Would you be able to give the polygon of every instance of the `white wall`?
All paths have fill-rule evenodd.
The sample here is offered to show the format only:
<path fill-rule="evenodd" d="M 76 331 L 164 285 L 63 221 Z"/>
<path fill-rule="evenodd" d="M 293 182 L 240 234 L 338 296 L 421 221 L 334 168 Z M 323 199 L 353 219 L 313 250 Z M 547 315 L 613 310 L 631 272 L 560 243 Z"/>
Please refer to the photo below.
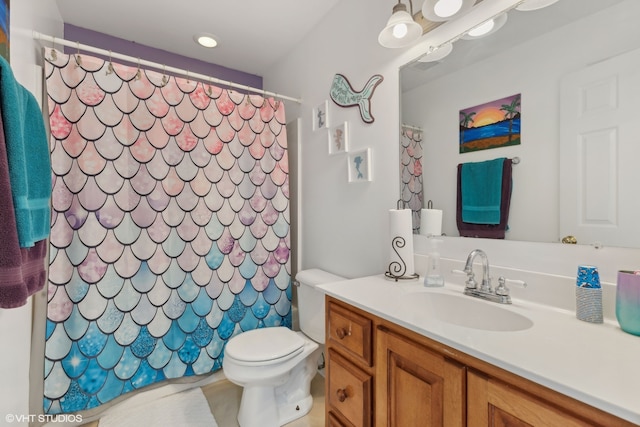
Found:
<path fill-rule="evenodd" d="M 302 268 L 319 267 L 345 276 L 352 277 L 384 271 L 386 252 L 384 245 L 388 209 L 394 208 L 398 197 L 398 81 L 397 66 L 392 65 L 392 58 L 397 52 L 386 50 L 377 44 L 378 31 L 387 19 L 393 3 L 374 8 L 368 0 L 346 0 L 339 3 L 310 35 L 301 41 L 297 48 L 275 66 L 264 78 L 265 88 L 302 98 L 302 106 L 287 103 L 288 120 L 299 115 L 302 119 L 301 135 L 302 175 Z M 348 184 L 346 155 L 329 156 L 327 130 L 311 131 L 312 109 L 325 100 L 329 100 L 330 126 L 348 120 L 350 129 L 350 151 L 368 147 L 372 148 L 373 182 Z M 360 90 L 373 74 L 381 74 L 385 79 L 376 89 L 372 99 L 372 111 L 375 121 L 367 125 L 361 120 L 357 107 L 342 108 L 330 101 L 329 92 L 335 73 L 345 74 L 355 89 Z"/>
<path fill-rule="evenodd" d="M 0 354 L 0 424 L 13 426 L 28 425 L 27 421 L 8 423 L 8 415 L 29 416 L 29 370 L 31 349 L 32 299 L 25 306 L 17 309 L 4 310 L 0 309 L 0 340 L 2 347 Z M 11 28 L 10 43 L 11 65 L 17 80 L 36 95 L 41 87 L 41 78 L 35 66 L 42 63 L 38 59 L 38 44 L 32 40 L 32 30 L 59 36 L 62 34 L 62 23 L 54 1 L 20 0 L 11 2 L 10 19 Z"/>
<path fill-rule="evenodd" d="M 368 0 L 344 0 L 338 4 L 306 38 L 264 76 L 265 87 L 271 90 L 302 98 L 302 105 L 286 104 L 289 119 L 299 115 L 302 119 L 302 240 L 302 268 L 318 267 L 348 277 L 354 277 L 384 272 L 388 264 L 388 210 L 394 208 L 399 197 L 399 66 L 425 52 L 431 44 L 436 46 L 458 34 L 455 27 L 439 27 L 414 46 L 406 49 L 385 49 L 377 43 L 378 34 L 390 16 L 393 2 L 372 2 Z M 372 148 L 373 181 L 369 183 L 348 184 L 345 156 L 328 156 L 326 132 L 311 130 L 312 108 L 328 98 L 333 76 L 337 73 L 345 74 L 355 89 L 360 90 L 372 75 L 381 74 L 384 78 L 372 97 L 372 112 L 376 121 L 366 125 L 360 118 L 357 107 L 341 108 L 330 101 L 330 122 L 334 124 L 346 120 L 350 127 L 350 151 L 368 147 Z M 458 24 L 469 28 L 518 0 L 490 0 L 480 4 Z M 420 2 L 414 2 L 415 7 L 420 7 Z"/>
<path fill-rule="evenodd" d="M 638 47 L 640 6 L 638 2 L 628 1 L 548 33 L 542 34 L 534 39 L 402 94 L 402 121 L 424 129 L 424 155 L 423 176 L 425 200 L 432 199 L 436 207 L 444 210 L 443 232 L 451 236 L 459 236 L 455 220 L 456 198 L 456 164 L 463 162 L 475 162 L 503 156 L 510 157 L 519 156 L 522 162 L 513 169 L 514 186 L 507 239 L 515 240 L 556 242 L 559 238 L 559 130 L 559 100 L 560 82 L 565 75 L 594 63 Z M 482 151 L 460 155 L 458 151 L 458 111 L 476 105 L 518 93 L 522 94 L 522 145 Z M 616 31 L 593 31 L 604 23 Z M 470 41 L 461 40 L 455 43 L 475 43 Z"/>

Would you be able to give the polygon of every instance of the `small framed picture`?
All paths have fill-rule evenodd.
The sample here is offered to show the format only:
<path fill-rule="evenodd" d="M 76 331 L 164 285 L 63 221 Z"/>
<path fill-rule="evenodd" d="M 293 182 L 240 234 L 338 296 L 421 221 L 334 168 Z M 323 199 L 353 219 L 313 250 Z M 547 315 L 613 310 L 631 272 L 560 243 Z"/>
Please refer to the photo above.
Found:
<path fill-rule="evenodd" d="M 313 110 L 313 118 L 312 116 L 313 131 L 315 131 L 324 128 L 328 128 L 329 124 L 329 105 L 327 100 L 317 106 Z"/>
<path fill-rule="evenodd" d="M 371 165 L 371 150 L 368 148 L 348 153 L 348 180 L 350 183 L 357 182 L 367 182 L 372 180 Z"/>
<path fill-rule="evenodd" d="M 328 150 L 330 155 L 334 155 L 344 153 L 348 151 L 348 122 L 344 121 L 346 122 L 330 128 L 328 134 Z"/>

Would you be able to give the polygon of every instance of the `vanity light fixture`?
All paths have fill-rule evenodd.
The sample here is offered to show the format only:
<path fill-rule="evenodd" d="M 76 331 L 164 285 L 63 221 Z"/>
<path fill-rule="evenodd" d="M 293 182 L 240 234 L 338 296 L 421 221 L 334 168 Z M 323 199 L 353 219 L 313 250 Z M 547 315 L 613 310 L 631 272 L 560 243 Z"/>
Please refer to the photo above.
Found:
<path fill-rule="evenodd" d="M 453 44 L 450 42 L 442 45 L 438 47 L 431 47 L 428 52 L 418 59 L 418 62 L 435 62 L 440 60 L 446 57 L 452 52 L 453 48 Z"/>
<path fill-rule="evenodd" d="M 422 6 L 422 15 L 428 20 L 434 22 L 442 22 L 457 18 L 470 10 L 476 2 L 476 0 L 425 0 Z"/>
<path fill-rule="evenodd" d="M 480 38 L 485 37 L 496 32 L 506 23 L 508 14 L 504 13 L 494 18 L 490 19 L 468 31 L 462 38 L 466 40 L 472 40 Z"/>
<path fill-rule="evenodd" d="M 416 41 L 423 34 L 423 29 L 421 25 L 414 21 L 413 16 L 412 1 L 408 0 L 411 13 L 407 12 L 407 7 L 399 0 L 393 8 L 393 12 L 385 27 L 380 33 L 378 39 L 379 44 L 388 48 L 398 48 L 405 47 Z"/>
<path fill-rule="evenodd" d="M 214 48 L 219 45 L 218 39 L 215 35 L 208 33 L 199 33 L 193 36 L 195 42 L 201 46 L 208 48 Z"/>
<path fill-rule="evenodd" d="M 540 9 L 551 5 L 557 2 L 559 0 L 527 0 L 517 6 L 515 10 L 524 11 L 531 11 Z"/>

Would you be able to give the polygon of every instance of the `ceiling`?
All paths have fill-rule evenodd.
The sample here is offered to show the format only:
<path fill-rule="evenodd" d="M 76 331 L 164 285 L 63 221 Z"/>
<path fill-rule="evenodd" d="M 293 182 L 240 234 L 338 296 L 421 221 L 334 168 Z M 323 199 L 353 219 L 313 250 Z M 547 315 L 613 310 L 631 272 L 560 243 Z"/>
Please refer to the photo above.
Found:
<path fill-rule="evenodd" d="M 296 46 L 323 18 L 340 0 L 123 0 L 56 0 L 63 22 L 70 24 L 203 61 L 261 76 L 274 64 Z M 192 39 L 197 32 L 209 32 L 219 37 L 220 43 L 218 47 L 209 49 L 197 45 Z"/>

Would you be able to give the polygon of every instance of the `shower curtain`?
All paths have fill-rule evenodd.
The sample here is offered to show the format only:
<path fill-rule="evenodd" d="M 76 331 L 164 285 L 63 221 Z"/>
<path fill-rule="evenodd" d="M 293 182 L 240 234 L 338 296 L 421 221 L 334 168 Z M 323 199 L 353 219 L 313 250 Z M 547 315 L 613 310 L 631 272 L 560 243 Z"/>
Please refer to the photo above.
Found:
<path fill-rule="evenodd" d="M 224 344 L 233 335 L 250 329 L 291 324 L 290 240 L 288 166 L 284 105 L 276 100 L 243 94 L 202 83 L 79 54 L 67 55 L 45 48 L 45 71 L 51 134 L 52 184 L 53 188 L 45 355 L 44 410 L 50 414 L 90 409 L 126 393 L 166 379 L 210 373 L 221 368 Z"/>
<path fill-rule="evenodd" d="M 422 132 L 406 126 L 402 126 L 400 140 L 400 194 L 405 208 L 412 209 L 412 221 L 413 233 L 419 233 L 421 210 L 423 207 L 423 197 L 422 156 L 423 156 L 422 143 Z"/>

